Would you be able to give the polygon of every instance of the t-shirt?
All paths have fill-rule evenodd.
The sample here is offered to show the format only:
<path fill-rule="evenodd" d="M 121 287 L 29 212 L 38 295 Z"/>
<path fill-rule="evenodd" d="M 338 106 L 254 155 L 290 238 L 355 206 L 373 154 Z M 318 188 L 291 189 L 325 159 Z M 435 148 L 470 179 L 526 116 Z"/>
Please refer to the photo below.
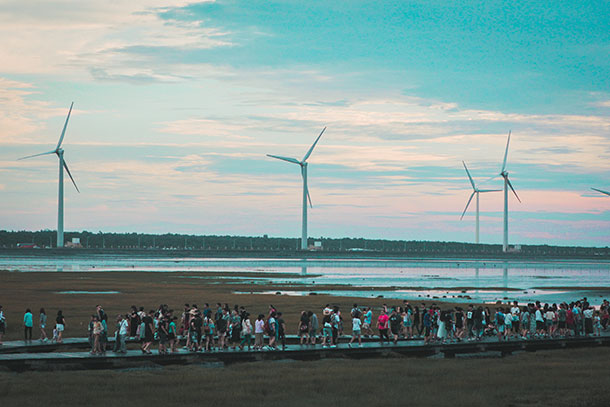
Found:
<path fill-rule="evenodd" d="M 389 316 L 389 321 L 391 326 L 393 330 L 397 330 L 399 328 L 401 320 L 399 316 L 396 314 Z"/>
<path fill-rule="evenodd" d="M 312 314 L 311 319 L 311 329 L 313 330 L 317 330 L 319 327 L 319 322 L 316 314 Z"/>
<path fill-rule="evenodd" d="M 33 327 L 33 317 L 32 313 L 28 312 L 27 311 L 24 315 L 24 323 L 25 327 Z"/>
<path fill-rule="evenodd" d="M 120 323 L 119 331 L 119 335 L 127 335 L 128 331 L 128 327 L 129 325 L 127 319 L 123 319 Z"/>
<path fill-rule="evenodd" d="M 40 316 L 40 324 L 41 326 L 45 326 L 47 322 L 47 315 L 43 313 L 41 313 Z"/>
<path fill-rule="evenodd" d="M 263 333 L 264 331 L 264 320 L 256 320 L 255 323 L 255 333 Z"/>
<path fill-rule="evenodd" d="M 353 331 L 360 331 L 362 323 L 362 321 L 358 318 L 353 318 L 352 323 Z"/>
<path fill-rule="evenodd" d="M 381 314 L 378 318 L 378 328 L 381 329 L 387 329 L 389 317 L 388 318 L 387 314 Z"/>
<path fill-rule="evenodd" d="M 542 313 L 538 308 L 535 313 L 535 318 L 537 322 L 544 322 L 543 318 Z"/>
<path fill-rule="evenodd" d="M 151 316 L 147 315 L 142 319 L 142 323 L 146 324 L 145 325 L 145 335 L 153 336 L 152 335 L 151 325 L 153 322 L 153 320 Z"/>
<path fill-rule="evenodd" d="M 567 317 L 567 312 L 565 309 L 561 308 L 558 311 L 559 316 L 558 317 L 559 321 L 564 322 L 566 321 Z"/>
<path fill-rule="evenodd" d="M 545 317 L 547 321 L 551 321 L 552 322 L 554 320 L 555 314 L 553 311 L 550 310 L 545 313 Z"/>
<path fill-rule="evenodd" d="M 587 309 L 583 311 L 583 314 L 584 318 L 589 319 L 593 317 L 593 310 L 591 309 Z"/>
<path fill-rule="evenodd" d="M 372 321 L 372 319 L 373 315 L 371 310 L 368 310 L 365 315 L 364 319 L 364 323 L 371 325 Z"/>

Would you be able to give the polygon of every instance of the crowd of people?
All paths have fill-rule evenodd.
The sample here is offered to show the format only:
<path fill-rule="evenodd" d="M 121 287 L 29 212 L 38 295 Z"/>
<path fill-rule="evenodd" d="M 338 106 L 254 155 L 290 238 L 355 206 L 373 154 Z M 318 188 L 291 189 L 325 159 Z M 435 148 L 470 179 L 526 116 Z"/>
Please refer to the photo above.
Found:
<path fill-rule="evenodd" d="M 348 346 L 362 345 L 362 338 L 378 337 L 382 344 L 405 339 L 423 339 L 425 344 L 469 340 L 480 340 L 484 337 L 496 337 L 500 340 L 547 338 L 578 336 L 598 336 L 610 326 L 610 304 L 605 299 L 597 309 L 585 298 L 571 303 L 545 304 L 538 302 L 522 305 L 515 301 L 511 305 L 498 304 L 493 313 L 489 307 L 468 305 L 466 309 L 458 306 L 448 309 L 435 304 L 427 306 L 424 302 L 413 307 L 407 300 L 398 306 L 381 306 L 376 316 L 372 307 L 360 307 L 355 303 L 347 316 L 338 306 L 325 305 L 319 318 L 314 311 L 302 311 L 294 331 L 290 330 L 281 312 L 271 304 L 266 313 L 259 313 L 255 319 L 243 306 L 216 303 L 215 307 L 205 304 L 201 308 L 194 304 L 185 304 L 183 310 L 177 313 L 164 304 L 147 312 L 141 307 L 132 306 L 130 311 L 115 318 L 113 352 L 125 353 L 127 338 L 139 339 L 141 352 L 149 355 L 154 342 L 158 342 L 158 353 L 163 354 L 176 352 L 184 339 L 184 348 L 194 352 L 224 351 L 229 349 L 268 350 L 286 349 L 286 334 L 296 332 L 301 346 L 336 347 L 342 337 L 350 335 Z M 109 331 L 108 316 L 101 305 L 97 305 L 88 325 L 88 336 L 92 354 L 106 354 Z M 61 342 L 66 323 L 61 309 L 55 319 L 52 341 Z M 28 308 L 23 316 L 24 338 L 27 343 L 32 340 L 34 316 Z M 41 307 L 39 318 L 40 341 L 47 342 L 47 314 Z M 6 328 L 6 318 L 0 305 L 0 345 Z M 351 321 L 351 331 L 347 327 Z"/>

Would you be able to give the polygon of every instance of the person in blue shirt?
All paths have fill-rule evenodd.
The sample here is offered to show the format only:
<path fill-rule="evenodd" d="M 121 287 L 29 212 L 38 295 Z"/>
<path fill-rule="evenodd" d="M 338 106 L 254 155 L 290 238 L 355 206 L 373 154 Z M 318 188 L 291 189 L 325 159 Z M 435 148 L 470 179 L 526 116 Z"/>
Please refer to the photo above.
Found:
<path fill-rule="evenodd" d="M 24 339 L 26 342 L 32 340 L 33 317 L 33 314 L 32 314 L 30 309 L 28 308 L 25 313 L 24 316 Z"/>

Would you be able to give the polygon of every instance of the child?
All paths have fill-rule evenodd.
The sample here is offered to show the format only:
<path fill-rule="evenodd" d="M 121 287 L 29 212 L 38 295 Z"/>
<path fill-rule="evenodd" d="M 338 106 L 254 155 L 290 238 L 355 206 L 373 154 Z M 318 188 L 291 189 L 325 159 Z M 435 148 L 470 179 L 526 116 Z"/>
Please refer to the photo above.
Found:
<path fill-rule="evenodd" d="M 601 319 L 599 311 L 596 311 L 593 319 L 594 335 L 595 336 L 601 336 L 601 332 L 602 328 Z"/>
<path fill-rule="evenodd" d="M 331 320 L 329 315 L 325 315 L 323 319 L 323 339 L 322 346 L 330 346 L 332 343 L 332 327 Z"/>
<path fill-rule="evenodd" d="M 57 328 L 54 328 L 53 330 L 53 334 L 51 342 L 54 343 L 52 342 L 57 342 L 58 340 L 58 332 Z"/>

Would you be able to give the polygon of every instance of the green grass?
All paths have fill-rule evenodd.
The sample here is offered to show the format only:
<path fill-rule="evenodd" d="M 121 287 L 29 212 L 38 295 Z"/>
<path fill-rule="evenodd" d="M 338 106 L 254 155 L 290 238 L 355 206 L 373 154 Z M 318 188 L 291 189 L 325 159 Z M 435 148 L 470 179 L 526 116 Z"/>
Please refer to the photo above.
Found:
<path fill-rule="evenodd" d="M 105 406 L 116 403 L 132 406 L 206 405 L 213 406 L 432 406 L 580 406 L 593 407 L 610 405 L 608 365 L 610 348 L 539 352 L 503 358 L 477 359 L 410 359 L 328 360 L 312 362 L 262 362 L 234 365 L 222 368 L 189 366 L 150 370 L 54 372 L 0 373 L 0 400 L 2 405 L 11 406 L 70 405 Z"/>

